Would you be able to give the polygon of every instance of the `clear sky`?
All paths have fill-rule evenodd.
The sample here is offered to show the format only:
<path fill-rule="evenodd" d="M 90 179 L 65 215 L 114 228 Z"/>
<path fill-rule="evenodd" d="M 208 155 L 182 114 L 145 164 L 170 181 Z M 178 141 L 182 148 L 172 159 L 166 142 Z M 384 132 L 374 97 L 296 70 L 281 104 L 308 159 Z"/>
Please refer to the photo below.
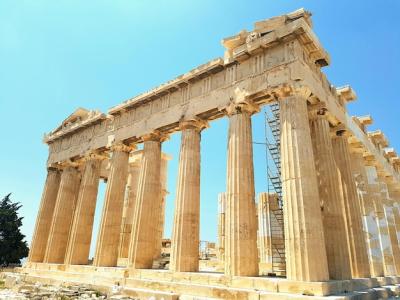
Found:
<path fill-rule="evenodd" d="M 314 29 L 331 58 L 331 66 L 324 68 L 330 81 L 337 86 L 350 83 L 358 95 L 358 101 L 348 107 L 351 114 L 361 115 L 370 113 L 376 122 L 371 129 L 381 128 L 388 137 L 392 146 L 400 150 L 399 115 L 400 28 L 398 24 L 400 5 L 398 0 L 374 1 L 276 1 L 190 0 L 74 1 L 70 0 L 44 1 L 0 0 L 0 163 L 0 197 L 12 191 L 12 199 L 23 204 L 21 214 L 25 217 L 23 231 L 30 242 L 46 173 L 47 146 L 41 143 L 43 134 L 53 129 L 78 107 L 106 111 L 111 107 L 131 97 L 158 85 L 216 57 L 224 56 L 220 40 L 245 28 L 251 30 L 255 21 L 286 13 L 303 7 L 313 13 Z M 201 239 L 216 240 L 217 193 L 225 190 L 227 121 L 224 119 L 211 123 L 211 127 L 202 134 L 201 216 Z M 166 227 L 165 237 L 171 234 L 180 134 L 174 134 L 169 141 L 163 144 L 163 151 L 173 156 L 169 169 Z M 264 147 L 255 144 L 254 154 L 257 192 L 266 190 Z M 261 113 L 253 118 L 254 141 L 262 141 L 264 133 Z M 95 236 L 103 200 L 104 184 L 102 184 L 96 213 Z"/>

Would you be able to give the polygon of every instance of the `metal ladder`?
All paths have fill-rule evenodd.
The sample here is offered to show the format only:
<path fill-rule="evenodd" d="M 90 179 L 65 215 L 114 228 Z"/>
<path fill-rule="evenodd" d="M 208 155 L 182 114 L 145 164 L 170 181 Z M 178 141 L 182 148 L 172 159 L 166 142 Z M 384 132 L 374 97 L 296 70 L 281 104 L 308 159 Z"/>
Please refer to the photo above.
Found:
<path fill-rule="evenodd" d="M 271 232 L 272 236 L 271 240 L 272 246 L 272 270 L 274 275 L 279 276 L 286 276 L 286 262 L 284 238 L 283 204 L 282 197 L 281 166 L 280 147 L 280 133 L 281 129 L 280 118 L 280 110 L 278 102 L 275 102 L 269 105 L 270 114 L 265 111 L 265 136 L 267 163 L 268 193 L 274 191 L 278 197 L 278 208 L 272 211 L 275 221 L 271 227 Z M 270 134 L 270 138 L 268 138 L 268 131 Z M 272 165 L 268 162 L 272 160 Z"/>

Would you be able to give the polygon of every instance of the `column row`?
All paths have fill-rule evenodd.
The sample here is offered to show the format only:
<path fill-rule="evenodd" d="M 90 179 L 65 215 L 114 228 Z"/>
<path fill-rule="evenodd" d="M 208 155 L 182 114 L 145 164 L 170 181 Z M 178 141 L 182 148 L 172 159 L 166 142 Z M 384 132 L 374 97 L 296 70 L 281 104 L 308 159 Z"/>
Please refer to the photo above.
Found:
<path fill-rule="evenodd" d="M 288 279 L 303 281 L 319 281 L 367 277 L 371 274 L 395 274 L 400 267 L 400 250 L 398 246 L 396 224 L 400 219 L 399 212 L 388 193 L 378 189 L 375 194 L 381 193 L 379 200 L 366 200 L 375 188 L 368 184 L 365 191 L 356 185 L 352 159 L 345 130 L 330 128 L 325 109 L 309 107 L 307 94 L 302 93 L 280 99 L 281 145 L 281 177 L 283 194 L 284 224 L 287 273 Z M 119 257 L 127 257 L 129 268 L 151 268 L 160 250 L 160 226 L 163 213 L 163 193 L 161 185 L 161 145 L 166 137 L 159 133 L 153 133 L 143 137 L 143 150 L 140 164 L 134 174 L 128 170 L 130 147 L 123 144 L 116 144 L 111 149 L 112 153 L 103 209 L 94 262 L 94 266 L 117 266 Z M 93 153 L 84 159 L 84 167 L 82 171 L 73 163 L 63 166 L 61 171 L 50 168 L 43 194 L 29 259 L 32 262 L 87 264 L 93 225 L 101 163 L 104 157 Z M 227 189 L 224 199 L 224 254 L 225 274 L 235 276 L 258 276 L 257 227 L 255 199 L 251 116 L 259 110 L 257 106 L 244 101 L 232 104 L 226 108 L 229 124 L 227 152 Z M 181 122 L 180 129 L 182 133 L 176 196 L 170 267 L 174 272 L 198 271 L 200 206 L 200 148 L 201 132 L 208 124 L 198 119 Z M 373 244 L 373 238 L 366 238 L 363 231 L 379 231 L 375 239 L 380 241 L 384 268 L 380 268 L 379 253 L 366 246 Z M 372 210 L 383 219 L 375 227 L 365 218 Z M 124 202 L 127 184 L 135 190 L 134 196 L 128 195 L 127 210 L 124 214 Z M 365 168 L 361 161 L 357 168 Z M 365 183 L 367 175 L 361 172 Z"/>

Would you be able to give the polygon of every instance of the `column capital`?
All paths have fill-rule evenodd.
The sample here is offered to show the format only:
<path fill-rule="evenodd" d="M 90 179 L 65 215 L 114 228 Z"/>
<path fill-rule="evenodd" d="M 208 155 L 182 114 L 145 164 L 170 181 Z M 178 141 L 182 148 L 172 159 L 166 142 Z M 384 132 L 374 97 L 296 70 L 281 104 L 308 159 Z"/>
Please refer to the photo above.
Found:
<path fill-rule="evenodd" d="M 46 171 L 52 171 L 59 172 L 61 169 L 59 164 L 57 163 L 54 163 L 47 165 L 46 169 L 48 170 Z"/>
<path fill-rule="evenodd" d="M 89 150 L 81 157 L 77 159 L 77 160 L 73 162 L 76 163 L 79 168 L 87 162 L 93 160 L 99 160 L 101 161 L 109 158 L 107 154 L 103 152 L 101 152 L 97 150 Z"/>
<path fill-rule="evenodd" d="M 128 153 L 136 149 L 136 146 L 132 144 L 133 145 L 127 145 L 121 142 L 116 142 L 118 143 L 114 143 L 110 148 L 111 151 L 126 152 Z"/>
<path fill-rule="evenodd" d="M 327 119 L 327 111 L 328 111 L 324 103 L 319 103 L 315 105 L 313 105 L 308 107 L 309 115 L 309 120 L 322 119 Z"/>
<path fill-rule="evenodd" d="M 188 129 L 194 129 L 199 132 L 206 128 L 210 127 L 209 126 L 208 122 L 204 120 L 196 118 L 193 119 L 185 120 L 180 121 L 179 125 L 179 129 L 181 130 Z"/>
<path fill-rule="evenodd" d="M 300 86 L 296 86 L 293 91 L 292 95 L 296 97 L 299 97 L 304 99 L 307 100 L 311 97 L 312 93 L 312 91 L 307 87 L 302 85 Z"/>
<path fill-rule="evenodd" d="M 108 156 L 103 152 L 95 151 L 91 150 L 93 151 L 88 151 L 85 155 L 83 159 L 85 160 L 83 161 L 96 160 L 104 160 L 108 158 Z"/>
<path fill-rule="evenodd" d="M 251 102 L 244 100 L 239 101 L 241 102 L 232 102 L 227 105 L 224 109 L 227 115 L 229 116 L 234 115 L 240 113 L 246 112 L 252 115 L 252 114 L 256 113 L 260 111 L 260 107 L 257 105 Z"/>
<path fill-rule="evenodd" d="M 148 141 L 153 141 L 162 142 L 168 139 L 168 135 L 157 130 L 156 131 L 146 134 L 142 136 L 141 137 L 141 138 L 143 142 Z"/>
<path fill-rule="evenodd" d="M 81 166 L 81 161 L 77 160 L 78 161 L 73 161 L 69 159 L 69 160 L 62 161 L 58 163 L 59 169 L 63 170 L 68 168 L 72 168 L 77 169 Z"/>
<path fill-rule="evenodd" d="M 347 129 L 344 124 L 338 124 L 338 125 L 332 128 L 331 127 L 331 132 L 334 137 L 336 136 L 338 137 L 342 136 L 345 137 L 349 137 L 350 135 L 349 131 Z"/>
<path fill-rule="evenodd" d="M 308 100 L 312 94 L 311 90 L 307 87 L 303 86 L 285 86 L 275 91 L 274 94 L 277 99 L 277 100 L 281 100 L 291 98 L 300 98 L 304 100 Z"/>

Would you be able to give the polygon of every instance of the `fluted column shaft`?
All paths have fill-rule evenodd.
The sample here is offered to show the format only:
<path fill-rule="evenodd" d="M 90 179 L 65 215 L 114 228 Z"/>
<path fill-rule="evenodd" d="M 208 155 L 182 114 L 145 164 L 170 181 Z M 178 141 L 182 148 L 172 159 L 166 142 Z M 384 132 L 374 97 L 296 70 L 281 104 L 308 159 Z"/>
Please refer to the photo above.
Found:
<path fill-rule="evenodd" d="M 368 165 L 366 168 L 368 176 L 369 187 L 371 192 L 371 196 L 374 208 L 374 212 L 376 216 L 376 220 L 378 228 L 379 239 L 379 243 L 381 250 L 382 254 L 383 268 L 383 272 L 385 276 L 390 276 L 395 274 L 395 268 L 393 258 L 393 254 L 391 246 L 388 228 L 388 225 L 384 210 L 381 184 L 378 180 L 378 176 L 376 168 L 374 165 Z"/>
<path fill-rule="evenodd" d="M 268 193 L 260 193 L 258 196 L 258 243 L 259 255 L 260 263 L 265 264 L 272 264 L 272 235 L 271 228 L 272 223 L 270 219 L 271 218 L 269 204 L 269 197 Z M 272 272 L 272 267 L 269 271 Z"/>
<path fill-rule="evenodd" d="M 166 197 L 168 193 L 166 185 L 167 177 L 167 173 L 168 159 L 162 155 L 161 164 L 161 173 L 160 177 L 161 191 L 161 200 L 159 209 L 160 209 L 159 217 L 158 222 L 158 229 L 156 232 L 155 250 L 154 255 L 154 259 L 158 259 L 161 255 L 162 249 L 162 242 L 164 231 L 165 217 Z"/>
<path fill-rule="evenodd" d="M 397 239 L 398 239 L 400 245 L 400 211 L 399 207 L 398 207 L 396 202 L 394 202 L 393 205 L 392 209 L 394 217 L 395 222 L 395 226 L 397 235 Z M 396 272 L 399 274 L 400 274 L 400 271 Z"/>
<path fill-rule="evenodd" d="M 396 228 L 393 204 L 393 201 L 390 199 L 385 199 L 383 203 L 384 203 L 384 207 L 385 215 L 388 225 L 388 232 L 392 250 L 394 267 L 395 267 L 395 271 L 394 275 L 395 275 L 399 274 L 400 270 L 400 252 L 399 243 L 397 237 L 397 232 Z"/>
<path fill-rule="evenodd" d="M 324 281 L 329 279 L 328 267 L 324 237 L 317 180 L 312 145 L 306 99 L 304 95 L 296 95 L 280 100 L 281 144 L 281 173 L 284 209 L 285 242 L 287 278 L 291 280 L 304 281 Z"/>
<path fill-rule="evenodd" d="M 65 260 L 65 264 L 80 265 L 88 264 L 88 258 L 90 249 L 93 227 L 94 217 L 96 205 L 99 181 L 101 165 L 101 159 L 92 153 L 91 157 L 86 158 L 82 179 L 80 185 L 76 208 L 73 220 L 71 232 L 68 243 L 66 256 Z"/>
<path fill-rule="evenodd" d="M 129 165 L 129 172 L 126 189 L 125 196 L 123 214 L 122 220 L 121 233 L 119 253 L 119 258 L 128 258 L 129 247 L 132 230 L 132 225 L 133 217 L 135 209 L 137 193 L 137 188 L 139 176 L 140 168 L 140 162 L 135 162 Z"/>
<path fill-rule="evenodd" d="M 400 274 L 400 253 L 399 242 L 397 236 L 396 223 L 395 219 L 397 211 L 394 200 L 391 196 L 389 188 L 384 178 L 379 177 L 381 178 L 377 179 L 380 181 L 382 201 L 386 220 L 387 221 L 389 238 L 391 246 L 395 271 L 394 275 Z"/>
<path fill-rule="evenodd" d="M 400 243 L 400 189 L 396 189 L 392 184 L 390 185 L 388 185 L 388 187 L 389 195 L 393 202 L 393 207 L 392 207 L 395 223 L 398 241 L 399 239 L 399 245 Z M 396 273 L 400 274 L 400 270 Z"/>
<path fill-rule="evenodd" d="M 28 262 L 43 262 L 44 257 L 45 255 L 46 247 L 49 235 L 50 226 L 51 226 L 54 209 L 60 184 L 60 174 L 59 170 L 53 169 L 48 169 L 47 177 L 43 191 L 39 211 L 37 216 L 35 228 L 29 253 Z"/>
<path fill-rule="evenodd" d="M 79 171 L 74 167 L 68 166 L 62 171 L 60 185 L 54 210 L 54 212 L 48 240 L 44 262 L 49 263 L 64 263 L 68 239 L 70 231 L 77 198 L 79 189 L 80 177 Z"/>
<path fill-rule="evenodd" d="M 226 203 L 226 193 L 224 192 L 218 194 L 218 257 L 221 262 L 223 262 L 225 258 L 225 225 Z"/>
<path fill-rule="evenodd" d="M 229 108 L 228 112 L 229 122 L 227 164 L 227 191 L 225 234 L 225 274 L 233 276 L 257 276 L 259 273 L 258 267 L 257 230 L 255 200 L 252 137 L 251 115 L 254 111 L 254 107 L 239 104 Z"/>
<path fill-rule="evenodd" d="M 199 270 L 199 246 L 200 224 L 200 142 L 201 138 L 200 131 L 203 128 L 197 123 L 191 122 L 182 125 L 181 146 L 179 160 L 179 164 L 175 207 L 174 222 L 171 245 L 171 251 L 170 270 L 181 272 L 195 272 Z"/>
<path fill-rule="evenodd" d="M 161 140 L 159 136 L 155 135 L 148 135 L 144 139 L 143 153 L 139 177 L 137 197 L 134 216 L 131 240 L 129 249 L 128 262 L 129 266 L 137 269 L 144 268 L 151 268 L 153 263 L 155 244 L 157 239 L 156 234 L 158 227 L 159 214 L 161 213 L 159 208 L 162 197 L 161 192 L 160 176 L 161 158 Z"/>
<path fill-rule="evenodd" d="M 312 111 L 310 124 L 313 147 L 320 199 L 322 208 L 322 217 L 329 273 L 330 279 L 342 280 L 351 278 L 351 272 L 350 261 L 348 251 L 348 244 L 346 239 L 345 220 L 343 214 L 344 209 L 340 195 L 337 191 L 339 184 L 339 178 L 336 164 L 334 158 L 330 132 L 329 123 L 324 114 L 326 112 L 322 111 Z"/>
<path fill-rule="evenodd" d="M 379 230 L 377 224 L 377 218 L 374 207 L 373 198 L 373 192 L 369 183 L 368 182 L 368 177 L 366 171 L 365 161 L 362 153 L 355 152 L 351 154 L 352 167 L 360 203 L 366 242 L 370 265 L 371 276 L 376 277 L 384 276 L 383 261 L 383 256 L 380 245 L 379 234 Z"/>
<path fill-rule="evenodd" d="M 340 133 L 340 135 L 334 137 L 332 141 L 334 152 L 335 160 L 340 171 L 341 184 L 339 188 L 342 192 L 343 200 L 344 201 L 347 235 L 349 246 L 352 274 L 352 278 L 365 278 L 370 277 L 370 271 L 366 244 L 361 217 L 361 212 L 356 187 L 351 168 L 351 162 L 348 141 L 347 143 L 347 138 L 344 134 Z"/>
<path fill-rule="evenodd" d="M 112 149 L 111 166 L 109 172 L 106 189 L 101 221 L 99 233 L 97 239 L 96 251 L 94 261 L 94 266 L 117 266 L 120 233 L 122 219 L 124 195 L 127 177 L 129 158 L 129 153 L 132 149 L 131 148 L 121 144 L 116 144 Z"/>

